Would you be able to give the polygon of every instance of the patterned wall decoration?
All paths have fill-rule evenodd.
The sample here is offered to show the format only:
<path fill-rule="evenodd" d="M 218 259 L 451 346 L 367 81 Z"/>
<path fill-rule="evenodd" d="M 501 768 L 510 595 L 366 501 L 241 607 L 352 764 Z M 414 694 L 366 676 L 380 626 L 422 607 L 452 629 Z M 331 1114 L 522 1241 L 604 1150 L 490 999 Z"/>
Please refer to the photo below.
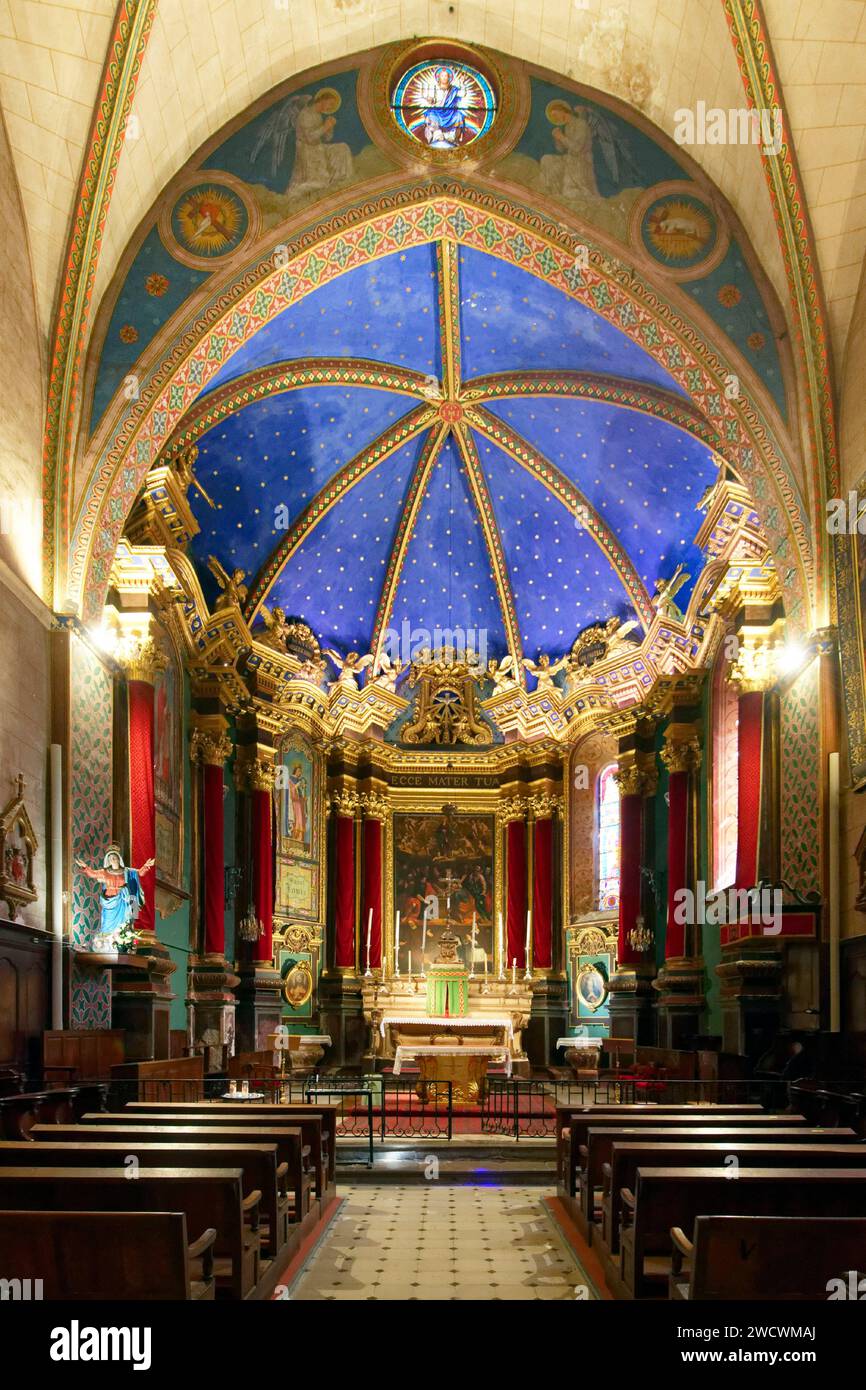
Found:
<path fill-rule="evenodd" d="M 92 865 L 99 864 L 112 836 L 113 683 L 111 674 L 90 647 L 75 634 L 71 639 L 71 859 L 80 858 Z M 111 1027 L 111 990 L 109 973 L 75 964 L 72 976 L 71 1027 L 80 1029 Z M 73 871 L 70 916 L 72 946 L 89 947 L 99 921 L 99 889 L 92 881 Z"/>
<path fill-rule="evenodd" d="M 820 890 L 819 760 L 820 754 L 818 663 L 816 659 L 783 696 L 781 706 L 781 737 L 782 877 L 802 893 Z"/>

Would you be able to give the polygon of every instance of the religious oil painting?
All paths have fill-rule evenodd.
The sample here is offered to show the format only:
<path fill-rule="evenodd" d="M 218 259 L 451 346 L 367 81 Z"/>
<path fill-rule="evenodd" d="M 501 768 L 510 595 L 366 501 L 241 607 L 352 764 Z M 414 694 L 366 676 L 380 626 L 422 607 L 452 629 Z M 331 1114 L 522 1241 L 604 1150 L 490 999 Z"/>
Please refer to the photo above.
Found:
<path fill-rule="evenodd" d="M 277 813 L 277 853 L 278 912 L 282 915 L 308 921 L 317 921 L 319 912 L 320 862 L 321 762 L 308 742 L 300 733 L 288 736 L 280 749 L 274 791 Z"/>
<path fill-rule="evenodd" d="M 424 146 L 433 150 L 448 150 L 471 144 L 491 129 L 496 113 L 496 100 L 491 84 L 481 72 L 461 62 L 421 62 L 412 66 L 399 78 L 393 94 L 392 104 L 395 120 L 403 131 Z"/>
<path fill-rule="evenodd" d="M 580 1019 L 589 1018 L 608 1017 L 607 1003 L 612 960 L 609 953 L 600 953 L 592 956 L 581 955 L 576 958 L 573 981 L 573 1011 Z"/>
<path fill-rule="evenodd" d="M 446 805 L 439 814 L 394 814 L 394 904 L 400 915 L 399 963 L 401 972 L 418 974 L 437 957 L 441 935 L 448 927 L 459 939 L 458 957 L 475 974 L 493 973 L 495 856 L 494 816 L 457 813 L 455 809 Z"/>

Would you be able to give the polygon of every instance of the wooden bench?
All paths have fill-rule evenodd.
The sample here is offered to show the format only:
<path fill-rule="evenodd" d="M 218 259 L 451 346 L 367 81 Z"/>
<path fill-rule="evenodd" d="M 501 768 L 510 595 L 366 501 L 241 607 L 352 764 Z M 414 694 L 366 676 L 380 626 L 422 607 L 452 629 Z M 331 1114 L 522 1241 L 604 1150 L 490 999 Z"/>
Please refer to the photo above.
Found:
<path fill-rule="evenodd" d="M 114 1092 L 121 1088 L 125 1099 L 160 1100 L 185 1100 L 194 1101 L 202 1098 L 204 1094 L 204 1058 L 200 1054 L 195 1056 L 123 1063 L 111 1065 L 111 1079 Z"/>
<path fill-rule="evenodd" d="M 243 1197 L 240 1168 L 205 1169 L 197 1168 L 145 1169 L 132 1181 L 126 1168 L 94 1167 L 87 1169 L 61 1167 L 0 1167 L 0 1211 L 45 1211 L 184 1212 L 188 1231 L 203 1233 L 213 1228 L 217 1232 L 213 1247 L 217 1294 L 234 1299 L 254 1297 L 259 1276 L 260 1245 L 258 1227 L 259 1193 Z"/>
<path fill-rule="evenodd" d="M 558 1174 L 558 1190 L 560 1195 L 570 1199 L 574 1197 L 576 1189 L 575 1181 L 580 1159 L 580 1147 L 585 1144 L 589 1128 L 613 1128 L 625 1125 L 641 1129 L 655 1128 L 662 1131 L 673 1128 L 717 1127 L 721 1125 L 742 1128 L 757 1128 L 778 1129 L 804 1126 L 805 1122 L 800 1116 L 782 1116 L 770 1115 L 765 1112 L 725 1114 L 724 1120 L 712 1112 L 696 1111 L 686 1119 L 680 1114 L 631 1114 L 626 1118 L 616 1113 L 602 1114 L 598 1112 L 572 1115 L 568 1126 L 569 1138 L 563 1141 L 562 1152 L 564 1167 Z"/>
<path fill-rule="evenodd" d="M 322 1166 L 325 1192 L 321 1195 L 334 1196 L 336 1191 L 335 1159 L 337 1126 L 341 1107 L 335 1103 L 309 1102 L 272 1102 L 258 1103 L 209 1101 L 197 1102 L 178 1101 L 169 1103 L 143 1102 L 132 1102 L 124 1108 L 124 1114 L 157 1112 L 167 1115 L 194 1113 L 203 1118 L 224 1114 L 239 1115 L 251 1120 L 259 1115 L 300 1116 L 318 1115 L 321 1119 Z"/>
<path fill-rule="evenodd" d="M 693 1133 L 674 1139 L 669 1135 L 650 1139 L 631 1136 L 625 1131 L 603 1136 L 608 1157 L 603 1164 L 602 1208 L 600 1238 L 611 1256 L 619 1252 L 620 1201 L 622 1188 L 633 1189 L 639 1166 L 725 1166 L 725 1160 L 733 1155 L 743 1167 L 854 1167 L 866 1162 L 866 1146 L 860 1145 L 852 1131 L 825 1131 L 835 1142 L 815 1142 L 814 1130 L 794 1130 L 767 1137 L 757 1130 L 714 1136 Z"/>
<path fill-rule="evenodd" d="M 199 1168 L 237 1168 L 241 1169 L 244 1197 L 256 1191 L 261 1193 L 262 1240 L 264 1252 L 273 1259 L 285 1248 L 289 1239 L 290 1201 L 286 1190 L 287 1164 L 278 1162 L 276 1144 L 223 1142 L 219 1144 L 180 1142 L 181 1137 L 173 1134 L 171 1142 L 128 1142 L 95 1140 L 92 1127 L 83 1127 L 87 1138 L 82 1141 L 57 1141 L 40 1130 L 50 1131 L 54 1127 L 41 1127 L 35 1143 L 0 1142 L 0 1167 L 46 1166 L 67 1167 L 127 1166 L 130 1158 L 136 1159 L 141 1169 L 183 1167 L 192 1164 Z"/>
<path fill-rule="evenodd" d="M 866 1219 L 853 1217 L 778 1217 L 697 1216 L 691 1242 L 678 1227 L 670 1231 L 674 1247 L 669 1298 L 696 1301 L 828 1300 L 834 1287 L 842 1298 L 862 1297 L 858 1290 L 851 1292 L 848 1272 L 862 1270 L 866 1245 Z"/>
<path fill-rule="evenodd" d="M 730 1104 L 714 1105 L 706 1103 L 654 1104 L 645 1103 L 627 1104 L 617 1104 L 612 1102 L 582 1105 L 556 1105 L 557 1174 L 567 1173 L 568 1165 L 564 1157 L 564 1151 L 570 1143 L 570 1128 L 571 1118 L 589 1113 L 622 1115 L 625 1124 L 629 1114 L 680 1114 L 688 1116 L 711 1111 L 719 1115 L 736 1114 L 746 1115 L 763 1113 L 763 1107 L 756 1104 L 734 1105 Z"/>
<path fill-rule="evenodd" d="M 41 1281 L 41 1297 L 46 1300 L 105 1301 L 213 1301 L 215 1291 L 211 1257 L 217 1231 L 210 1227 L 193 1244 L 188 1243 L 186 1215 L 182 1212 L 136 1212 L 0 1211 L 0 1266 L 19 1280 Z M 194 1263 L 202 1265 L 202 1278 L 193 1278 Z"/>
<path fill-rule="evenodd" d="M 149 1103 L 126 1107 L 120 1114 L 134 1122 L 139 1122 L 139 1115 L 149 1122 L 169 1125 L 198 1124 L 234 1124 L 236 1120 L 245 1124 L 266 1123 L 271 1120 L 284 1121 L 301 1128 L 305 1145 L 309 1146 L 311 1164 L 315 1179 L 316 1194 L 323 1206 L 336 1190 L 329 1164 L 333 1159 L 333 1144 L 328 1145 L 329 1118 L 321 1114 L 319 1110 L 301 1105 L 260 1105 L 221 1103 L 214 1105 L 205 1102 L 201 1106 L 179 1104 L 175 1107 L 165 1108 Z"/>
<path fill-rule="evenodd" d="M 667 1295 L 671 1268 L 671 1256 L 658 1254 L 673 1228 L 691 1229 L 698 1215 L 866 1216 L 866 1167 L 829 1169 L 768 1167 L 739 1169 L 737 1179 L 729 1178 L 717 1167 L 638 1167 L 635 1191 L 622 1191 L 621 1262 L 621 1296 L 639 1298 Z"/>
<path fill-rule="evenodd" d="M 746 1127 L 733 1124 L 722 1126 L 700 1125 L 655 1129 L 623 1126 L 620 1130 L 614 1127 L 593 1128 L 588 1131 L 586 1144 L 579 1147 L 578 1199 L 580 1212 L 587 1223 L 593 1221 L 599 1204 L 599 1195 L 608 1193 L 607 1172 L 614 1147 L 623 1144 L 665 1144 L 672 1148 L 689 1150 L 699 1143 L 725 1143 L 732 1147 L 742 1144 L 761 1144 L 765 1147 L 775 1144 L 783 1146 L 808 1144 L 813 1147 L 857 1145 L 856 1135 L 850 1130 L 817 1130 L 804 1127 Z M 626 1183 L 618 1185 L 632 1185 L 633 1172 Z M 608 1239 L 605 1226 L 603 1238 Z"/>
<path fill-rule="evenodd" d="M 125 1120 L 124 1116 L 107 1114 L 98 1123 L 58 1126 L 35 1126 L 32 1132 L 34 1140 L 50 1142 L 121 1142 L 133 1146 L 137 1143 L 204 1143 L 212 1145 L 239 1143 L 264 1143 L 276 1146 L 278 1164 L 288 1164 L 286 1182 L 291 1220 L 309 1227 L 319 1218 L 318 1204 L 312 1200 L 312 1175 L 308 1168 L 309 1152 L 303 1144 L 300 1128 L 276 1121 L 255 1126 L 227 1123 L 222 1126 L 201 1124 L 149 1124 Z"/>

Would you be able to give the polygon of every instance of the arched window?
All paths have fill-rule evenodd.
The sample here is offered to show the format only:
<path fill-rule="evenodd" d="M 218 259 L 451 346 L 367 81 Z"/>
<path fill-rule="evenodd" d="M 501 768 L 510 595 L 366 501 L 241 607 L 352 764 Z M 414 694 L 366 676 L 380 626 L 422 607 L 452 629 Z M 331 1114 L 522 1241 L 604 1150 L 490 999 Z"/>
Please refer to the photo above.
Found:
<path fill-rule="evenodd" d="M 716 662 L 711 686 L 712 710 L 712 877 L 714 890 L 729 887 L 735 883 L 738 827 L 738 703 L 736 693 L 726 679 L 729 662 L 722 647 Z"/>
<path fill-rule="evenodd" d="M 620 892 L 620 801 L 619 788 L 614 775 L 617 770 L 617 764 L 610 764 L 601 771 L 598 778 L 597 803 L 597 864 L 598 906 L 601 911 L 618 908 Z"/>

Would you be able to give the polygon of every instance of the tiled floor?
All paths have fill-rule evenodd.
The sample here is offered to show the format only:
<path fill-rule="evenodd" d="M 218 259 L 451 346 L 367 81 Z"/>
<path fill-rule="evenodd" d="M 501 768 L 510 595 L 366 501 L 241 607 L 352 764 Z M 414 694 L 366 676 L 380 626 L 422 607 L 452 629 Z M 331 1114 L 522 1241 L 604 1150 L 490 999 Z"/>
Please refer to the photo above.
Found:
<path fill-rule="evenodd" d="M 596 1297 L 543 1204 L 544 1189 L 512 1186 L 439 1186 L 432 1182 L 427 1186 L 349 1186 L 343 1206 L 319 1249 L 289 1295 L 299 1300 L 571 1300 Z"/>

